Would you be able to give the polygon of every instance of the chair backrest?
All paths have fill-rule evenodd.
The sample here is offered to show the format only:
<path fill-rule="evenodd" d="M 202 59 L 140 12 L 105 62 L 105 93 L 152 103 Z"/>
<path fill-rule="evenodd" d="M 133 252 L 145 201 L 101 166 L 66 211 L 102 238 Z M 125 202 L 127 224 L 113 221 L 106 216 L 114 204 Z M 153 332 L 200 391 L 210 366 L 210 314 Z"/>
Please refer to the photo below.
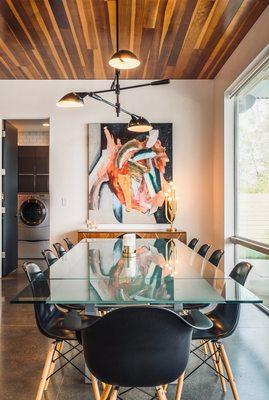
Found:
<path fill-rule="evenodd" d="M 192 249 L 193 251 L 194 249 L 197 244 L 199 240 L 200 239 L 194 238 L 193 239 L 192 238 L 188 244 L 188 247 Z"/>
<path fill-rule="evenodd" d="M 66 243 L 68 250 L 71 250 L 74 246 L 74 245 L 70 239 L 68 238 L 64 238 L 64 240 Z"/>
<path fill-rule="evenodd" d="M 82 331 L 82 340 L 86 364 L 96 378 L 106 383 L 123 387 L 147 387 L 156 386 L 174 381 L 185 371 L 189 356 L 192 328 L 177 314 L 167 309 L 155 307 L 138 306 L 117 309 L 107 314 L 90 327 Z"/>
<path fill-rule="evenodd" d="M 211 255 L 208 260 L 211 263 L 217 267 L 218 266 L 221 259 L 224 253 L 224 251 L 220 249 L 216 250 L 211 254 Z"/>
<path fill-rule="evenodd" d="M 53 251 L 49 249 L 46 249 L 41 252 L 46 262 L 48 267 L 49 267 L 55 263 L 58 259 L 58 258 L 54 253 Z"/>
<path fill-rule="evenodd" d="M 23 264 L 23 268 L 31 285 L 32 293 L 36 298 L 41 297 L 49 297 L 50 293 L 49 286 L 44 274 L 38 265 L 31 262 L 26 262 Z M 50 321 L 58 315 L 62 314 L 55 306 L 54 304 L 49 304 L 38 302 L 34 303 L 36 323 L 40 332 L 47 337 L 52 338 L 56 338 L 49 333 Z"/>
<path fill-rule="evenodd" d="M 222 321 L 222 332 L 223 330 L 222 338 L 227 337 L 231 335 L 235 330 L 239 322 L 241 305 L 239 304 L 218 304 L 216 308 L 210 313 L 211 317 L 215 317 L 220 321 Z M 238 283 L 243 287 L 249 274 L 253 266 L 249 262 L 244 261 L 237 264 L 230 273 L 230 277 L 234 279 Z"/>
<path fill-rule="evenodd" d="M 61 243 L 57 242 L 58 243 L 54 243 L 53 245 L 59 258 L 60 258 L 65 254 L 67 253 L 66 249 L 63 247 Z"/>
<path fill-rule="evenodd" d="M 250 272 L 253 267 L 253 265 L 248 262 L 244 261 L 239 263 L 234 267 L 229 276 L 235 280 L 237 282 L 243 286 L 244 286 L 247 278 Z"/>
<path fill-rule="evenodd" d="M 211 246 L 207 244 L 203 244 L 199 249 L 197 253 L 203 257 L 205 257 L 210 247 Z"/>
<path fill-rule="evenodd" d="M 42 277 L 42 272 L 39 266 L 36 264 L 32 262 L 27 262 L 23 263 L 22 267 L 24 271 L 25 272 L 29 282 L 30 283 L 35 279 L 39 277 Z"/>

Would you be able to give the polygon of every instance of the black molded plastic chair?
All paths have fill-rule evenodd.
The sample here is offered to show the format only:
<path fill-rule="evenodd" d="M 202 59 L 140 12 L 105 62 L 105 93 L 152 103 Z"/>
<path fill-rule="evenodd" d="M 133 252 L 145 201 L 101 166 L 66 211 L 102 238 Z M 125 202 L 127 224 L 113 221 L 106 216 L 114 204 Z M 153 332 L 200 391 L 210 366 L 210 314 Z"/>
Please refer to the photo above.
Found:
<path fill-rule="evenodd" d="M 216 250 L 211 254 L 211 255 L 208 260 L 211 263 L 217 267 L 218 266 L 221 259 L 224 253 L 224 251 L 220 249 Z"/>
<path fill-rule="evenodd" d="M 211 246 L 207 244 L 203 244 L 199 249 L 197 252 L 197 253 L 203 257 L 205 257 L 210 247 Z"/>
<path fill-rule="evenodd" d="M 104 388 L 108 393 L 112 389 L 111 399 L 116 399 L 120 387 L 156 387 L 158 399 L 167 399 L 162 386 L 178 379 L 178 390 L 181 394 L 183 384 L 184 374 L 189 357 L 192 332 L 194 327 L 204 329 L 208 322 L 200 312 L 196 311 L 188 321 L 172 311 L 163 308 L 142 306 L 126 307 L 111 311 L 90 327 L 81 331 L 85 360 L 88 367 L 95 377 L 108 385 Z M 101 398 L 106 398 L 104 392 Z"/>
<path fill-rule="evenodd" d="M 43 303 L 34 303 L 36 323 L 39 330 L 43 335 L 53 340 L 50 345 L 38 390 L 36 400 L 42 400 L 43 391 L 47 389 L 50 377 L 64 367 L 64 364 L 54 371 L 56 361 L 60 358 L 72 365 L 80 372 L 84 375 L 84 372 L 79 369 L 73 362 L 74 358 L 83 352 L 79 347 L 78 338 L 80 338 L 80 330 L 89 326 L 96 321 L 99 317 L 95 316 L 85 316 L 81 317 L 75 312 L 71 312 L 67 314 L 58 309 L 56 305 Z M 50 295 L 50 289 L 44 274 L 37 264 L 27 262 L 23 264 L 23 268 L 31 285 L 33 295 L 37 297 L 39 296 L 46 297 Z M 65 355 L 71 351 L 63 351 L 63 346 L 65 342 L 71 348 L 73 353 L 70 359 Z M 70 341 L 77 341 L 73 346 Z"/>
<path fill-rule="evenodd" d="M 241 304 L 218 304 L 214 310 L 206 314 L 208 318 L 212 321 L 213 327 L 207 330 L 202 331 L 194 330 L 193 335 L 193 340 L 203 340 L 206 347 L 208 346 L 210 352 L 213 359 L 216 371 L 219 375 L 222 385 L 224 391 L 225 389 L 225 380 L 223 370 L 223 365 L 227 373 L 229 383 L 230 383 L 235 400 L 239 399 L 239 397 L 228 358 L 223 345 L 219 340 L 226 338 L 234 333 L 239 321 Z M 252 268 L 251 264 L 247 262 L 240 262 L 235 266 L 229 276 L 241 285 L 245 284 L 248 275 Z M 195 351 L 193 352 L 199 357 Z M 234 290 L 237 290 L 236 286 Z"/>
<path fill-rule="evenodd" d="M 53 251 L 49 249 L 46 249 L 41 252 L 46 262 L 48 267 L 49 267 L 54 264 L 54 263 L 58 261 L 58 257 L 55 255 Z"/>
<path fill-rule="evenodd" d="M 74 245 L 69 238 L 64 238 L 64 240 L 66 243 L 68 250 L 71 250 L 74 246 Z"/>
<path fill-rule="evenodd" d="M 190 241 L 188 245 L 188 247 L 192 249 L 193 251 L 195 248 L 195 247 L 197 244 L 199 240 L 200 239 L 194 238 L 191 240 Z"/>
<path fill-rule="evenodd" d="M 61 243 L 57 242 L 53 244 L 53 248 L 54 247 L 59 258 L 60 258 L 67 253 L 66 249 L 63 247 Z"/>

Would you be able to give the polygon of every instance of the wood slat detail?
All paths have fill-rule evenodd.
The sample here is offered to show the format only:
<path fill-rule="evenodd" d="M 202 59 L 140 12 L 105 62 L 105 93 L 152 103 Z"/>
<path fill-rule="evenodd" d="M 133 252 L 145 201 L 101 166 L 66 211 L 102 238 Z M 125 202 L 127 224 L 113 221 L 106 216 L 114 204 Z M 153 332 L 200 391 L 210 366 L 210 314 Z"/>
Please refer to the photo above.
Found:
<path fill-rule="evenodd" d="M 269 4 L 269 0 L 119 0 L 120 38 L 120 48 L 128 48 L 135 53 L 142 62 L 137 69 L 121 72 L 121 79 L 160 79 L 169 77 L 173 79 L 213 79 L 261 14 Z M 114 71 L 107 62 L 115 50 L 115 26 L 116 20 L 114 0 L 0 0 L 0 79 L 113 79 Z"/>

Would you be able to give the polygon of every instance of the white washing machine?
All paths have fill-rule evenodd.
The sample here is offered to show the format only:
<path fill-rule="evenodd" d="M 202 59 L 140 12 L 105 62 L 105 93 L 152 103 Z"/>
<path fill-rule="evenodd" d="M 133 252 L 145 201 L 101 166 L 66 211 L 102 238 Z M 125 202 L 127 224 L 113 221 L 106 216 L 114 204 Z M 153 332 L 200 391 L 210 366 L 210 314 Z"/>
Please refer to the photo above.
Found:
<path fill-rule="evenodd" d="M 42 259 L 41 251 L 49 247 L 49 194 L 19 194 L 18 197 L 18 259 Z"/>

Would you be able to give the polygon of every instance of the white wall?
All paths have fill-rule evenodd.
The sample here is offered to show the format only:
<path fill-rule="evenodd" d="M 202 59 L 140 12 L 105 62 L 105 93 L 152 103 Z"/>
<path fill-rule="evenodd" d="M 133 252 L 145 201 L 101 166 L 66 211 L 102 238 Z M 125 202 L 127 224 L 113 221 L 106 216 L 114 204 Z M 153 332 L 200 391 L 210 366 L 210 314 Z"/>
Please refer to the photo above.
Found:
<path fill-rule="evenodd" d="M 214 230 L 213 234 L 215 241 L 215 246 L 223 247 L 226 242 L 226 256 L 230 250 L 228 244 L 228 238 L 231 228 L 231 217 L 233 213 L 231 201 L 229 194 L 233 181 L 232 175 L 233 167 L 232 168 L 233 157 L 231 153 L 233 152 L 233 140 L 232 136 L 227 134 L 224 138 L 225 123 L 227 128 L 226 133 L 233 129 L 233 123 L 231 123 L 232 113 L 228 106 L 226 109 L 226 114 L 224 119 L 224 93 L 229 87 L 269 43 L 269 8 L 268 6 L 242 41 L 218 74 L 214 81 L 214 126 L 213 130 L 214 144 L 213 177 L 213 193 L 214 215 Z M 226 162 L 226 167 L 224 164 L 224 155 L 226 151 Z M 229 262 L 232 262 L 231 257 Z"/>
<path fill-rule="evenodd" d="M 88 189 L 87 152 L 88 148 L 87 135 L 87 123 L 92 122 L 128 122 L 128 117 L 122 115 L 118 120 L 112 108 L 90 99 L 84 109 L 58 109 L 55 102 L 66 93 L 75 90 L 95 90 L 108 87 L 111 82 L 105 81 L 8 81 L 0 81 L 0 119 L 50 118 L 50 182 L 51 204 L 51 241 L 57 241 L 67 234 L 76 239 L 75 231 L 82 227 L 87 217 L 87 197 Z M 137 89 L 136 91 L 122 93 L 121 99 L 122 105 L 135 113 L 143 115 L 153 122 L 172 122 L 174 130 L 174 177 L 180 201 L 179 212 L 176 225 L 187 231 L 189 238 L 196 234 L 202 241 L 213 242 L 212 154 L 213 81 L 196 81 L 174 81 L 169 85 Z M 62 206 L 62 199 L 66 199 L 66 206 Z"/>

